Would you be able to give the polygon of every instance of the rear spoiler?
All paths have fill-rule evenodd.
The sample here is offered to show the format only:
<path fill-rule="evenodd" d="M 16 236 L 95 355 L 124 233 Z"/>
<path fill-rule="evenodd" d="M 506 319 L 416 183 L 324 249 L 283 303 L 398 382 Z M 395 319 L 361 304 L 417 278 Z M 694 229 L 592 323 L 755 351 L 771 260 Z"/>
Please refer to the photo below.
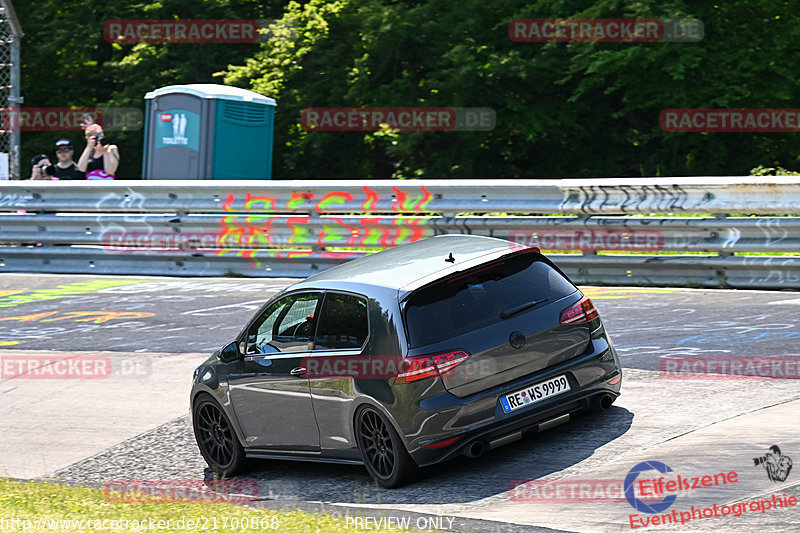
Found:
<path fill-rule="evenodd" d="M 526 247 L 498 254 L 497 252 L 478 257 L 466 264 L 465 268 L 461 268 L 441 273 L 441 275 L 431 276 L 418 280 L 411 285 L 401 288 L 398 292 L 398 299 L 401 305 L 411 297 L 417 291 L 434 283 L 456 278 L 473 273 L 473 271 L 490 267 L 497 262 L 516 256 L 526 254 L 536 254 L 539 260 L 544 262 L 563 276 L 574 285 L 571 279 L 559 268 L 541 253 L 540 247 Z"/>

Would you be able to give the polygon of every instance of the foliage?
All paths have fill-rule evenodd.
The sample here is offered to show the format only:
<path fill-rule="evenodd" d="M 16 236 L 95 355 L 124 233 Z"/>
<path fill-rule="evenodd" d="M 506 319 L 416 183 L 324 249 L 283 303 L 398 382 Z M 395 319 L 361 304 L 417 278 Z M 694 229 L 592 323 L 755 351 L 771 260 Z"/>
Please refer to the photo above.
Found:
<path fill-rule="evenodd" d="M 154 4 L 126 4 L 118 0 L 89 5 L 70 0 L 25 0 L 17 8 L 27 35 L 23 44 L 23 89 L 27 105 L 91 105 L 98 102 L 142 106 L 144 92 L 171 83 L 222 82 L 250 89 L 278 100 L 273 175 L 285 179 L 356 178 L 475 178 L 724 175 L 743 175 L 756 163 L 771 167 L 798 168 L 800 138 L 790 133 L 673 133 L 661 131 L 658 114 L 664 108 L 792 108 L 800 95 L 799 18 L 794 1 L 748 0 L 737 2 L 705 2 L 638 0 L 345 0 L 272 1 L 263 5 L 253 0 L 163 0 Z M 508 23 L 515 18 L 697 17 L 704 22 L 705 38 L 698 43 L 516 43 L 508 38 Z M 387 129 L 376 132 L 308 132 L 300 127 L 300 112 L 307 107 L 493 107 L 498 123 L 491 132 L 404 132 Z M 102 40 L 102 22 L 109 18 L 279 18 L 269 42 L 261 45 L 110 44 Z M 122 148 L 125 177 L 139 177 L 141 133 L 126 134 Z M 52 134 L 24 134 L 24 155 L 35 153 Z"/>
<path fill-rule="evenodd" d="M 153 2 L 133 2 L 118 0 L 90 3 L 74 0 L 18 0 L 14 5 L 25 35 L 22 41 L 22 94 L 25 98 L 24 107 L 93 107 L 97 106 L 134 107 L 144 111 L 146 93 L 162 86 L 189 83 L 222 83 L 215 73 L 230 64 L 243 61 L 259 49 L 260 44 L 215 44 L 157 43 L 122 44 L 106 42 L 103 35 L 103 25 L 107 20 L 134 19 L 266 19 L 280 16 L 282 2 L 278 0 L 263 2 L 256 0 L 164 0 Z M 76 162 L 85 144 L 81 132 L 22 132 L 22 172 L 29 172 L 29 158 L 42 151 L 52 153 L 55 141 L 62 137 L 71 138 L 76 150 Z M 140 179 L 141 170 L 143 130 L 129 132 L 106 132 L 109 138 L 120 146 L 121 158 L 119 176 L 125 179 Z"/>
<path fill-rule="evenodd" d="M 780 167 L 772 168 L 759 165 L 758 167 L 751 169 L 749 175 L 754 176 L 766 176 L 770 175 L 772 176 L 776 175 L 781 176 L 800 176 L 800 172 L 793 171 Z"/>
<path fill-rule="evenodd" d="M 565 177 L 718 174 L 743 174 L 753 159 L 796 166 L 800 144 L 792 134 L 668 133 L 661 130 L 657 119 L 662 109 L 676 107 L 791 107 L 799 94 L 796 40 L 800 33 L 797 13 L 791 2 L 767 0 L 712 4 L 652 0 L 624 1 L 502 0 L 497 2 L 433 0 L 423 1 L 355 0 L 334 2 L 290 3 L 283 18 L 301 27 L 306 38 L 302 46 L 265 48 L 242 66 L 230 68 L 225 80 L 276 96 L 280 103 L 277 133 L 277 176 L 298 178 L 367 177 Z M 494 107 L 498 125 L 493 132 L 305 132 L 299 126 L 300 109 L 312 106 L 407 106 Z M 507 22 L 523 17 L 625 18 L 697 17 L 705 22 L 705 39 L 700 43 L 514 43 L 507 37 Z"/>

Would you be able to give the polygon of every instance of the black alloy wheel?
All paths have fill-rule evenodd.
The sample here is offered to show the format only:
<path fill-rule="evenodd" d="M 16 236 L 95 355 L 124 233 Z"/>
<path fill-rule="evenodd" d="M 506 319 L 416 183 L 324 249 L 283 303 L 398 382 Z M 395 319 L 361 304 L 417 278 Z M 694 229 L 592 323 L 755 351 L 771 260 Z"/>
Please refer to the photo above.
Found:
<path fill-rule="evenodd" d="M 245 461 L 245 453 L 235 434 L 231 424 L 226 415 L 215 401 L 204 394 L 197 401 L 194 408 L 193 419 L 194 432 L 200 451 L 208 465 L 217 473 L 226 477 L 234 474 L 240 470 Z"/>
<path fill-rule="evenodd" d="M 394 429 L 382 415 L 372 408 L 366 407 L 360 410 L 356 417 L 357 439 L 364 463 L 368 471 L 378 484 L 386 488 L 394 488 L 402 485 L 409 481 L 418 468 L 408 453 L 401 439 Z"/>

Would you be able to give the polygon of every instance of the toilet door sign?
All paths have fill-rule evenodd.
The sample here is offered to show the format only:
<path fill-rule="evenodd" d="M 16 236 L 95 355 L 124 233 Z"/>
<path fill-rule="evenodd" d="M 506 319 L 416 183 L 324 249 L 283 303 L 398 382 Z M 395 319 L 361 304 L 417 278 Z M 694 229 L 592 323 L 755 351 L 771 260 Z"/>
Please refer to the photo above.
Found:
<path fill-rule="evenodd" d="M 188 148 L 195 151 L 199 150 L 199 130 L 200 118 L 198 114 L 184 110 L 166 110 L 158 114 L 158 120 L 156 126 L 156 149 L 172 146 L 176 146 Z"/>

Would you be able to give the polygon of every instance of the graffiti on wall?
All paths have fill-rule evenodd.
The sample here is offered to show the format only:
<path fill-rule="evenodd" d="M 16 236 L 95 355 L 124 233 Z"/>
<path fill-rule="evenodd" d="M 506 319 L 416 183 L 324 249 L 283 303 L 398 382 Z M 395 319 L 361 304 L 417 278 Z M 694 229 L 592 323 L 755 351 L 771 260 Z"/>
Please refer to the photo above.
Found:
<path fill-rule="evenodd" d="M 413 214 L 425 212 L 433 196 L 423 185 L 414 193 L 392 187 L 393 195 L 383 195 L 367 186 L 361 186 L 362 194 L 357 197 L 345 190 L 317 194 L 312 192 L 292 192 L 286 197 L 256 195 L 249 192 L 228 194 L 220 206 L 224 214 L 216 230 L 171 232 L 141 225 L 147 220 L 125 216 L 122 223 L 138 223 L 140 230 L 129 230 L 120 225 L 106 224 L 102 232 L 103 249 L 109 253 L 174 251 L 179 250 L 207 251 L 223 256 L 255 257 L 257 249 L 259 257 L 290 258 L 312 255 L 344 259 L 356 254 L 346 250 L 328 250 L 332 248 L 379 249 L 417 241 L 433 234 L 423 226 L 432 217 Z M 117 196 L 103 200 L 103 205 L 130 206 L 143 202 L 143 197 Z M 330 214 L 342 211 L 349 205 L 357 215 L 379 211 L 409 214 L 404 216 L 350 216 Z"/>

